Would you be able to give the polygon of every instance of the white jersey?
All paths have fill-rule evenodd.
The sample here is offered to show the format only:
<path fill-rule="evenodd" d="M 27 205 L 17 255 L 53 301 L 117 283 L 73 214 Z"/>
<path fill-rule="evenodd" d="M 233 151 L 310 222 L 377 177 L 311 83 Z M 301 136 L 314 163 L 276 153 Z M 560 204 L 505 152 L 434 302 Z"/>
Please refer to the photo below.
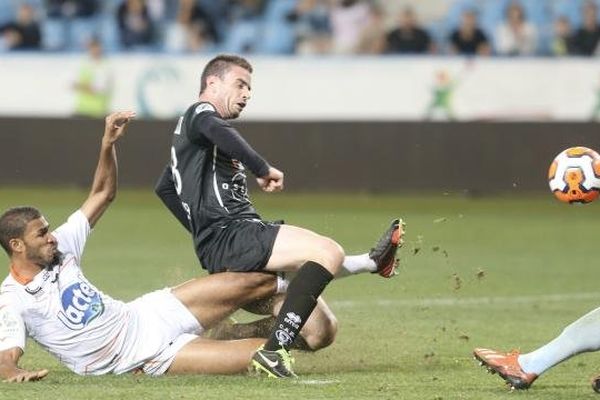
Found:
<path fill-rule="evenodd" d="M 64 255 L 62 263 L 49 270 L 43 270 L 28 282 L 22 280 L 13 272 L 5 279 L 0 287 L 0 351 L 16 347 L 24 349 L 27 334 L 77 374 L 101 374 L 109 372 L 119 373 L 119 358 L 133 345 L 127 337 L 131 332 L 131 314 L 129 306 L 106 295 L 93 286 L 84 276 L 80 267 L 81 256 L 88 236 L 91 230 L 88 220 L 80 210 L 70 216 L 67 222 L 51 233 L 56 237 L 59 249 Z"/>

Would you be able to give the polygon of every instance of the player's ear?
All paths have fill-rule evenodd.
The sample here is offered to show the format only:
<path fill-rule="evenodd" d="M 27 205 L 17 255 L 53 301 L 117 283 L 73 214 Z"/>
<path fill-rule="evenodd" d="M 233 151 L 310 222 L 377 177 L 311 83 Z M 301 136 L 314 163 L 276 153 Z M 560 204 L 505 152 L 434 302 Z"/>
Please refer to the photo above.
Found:
<path fill-rule="evenodd" d="M 14 238 L 9 240 L 9 245 L 13 253 L 22 253 L 24 250 L 25 245 L 22 239 Z"/>
<path fill-rule="evenodd" d="M 210 75 L 206 77 L 206 85 L 208 90 L 214 89 L 215 85 L 219 82 L 220 82 L 220 78 L 218 76 L 214 75 Z"/>

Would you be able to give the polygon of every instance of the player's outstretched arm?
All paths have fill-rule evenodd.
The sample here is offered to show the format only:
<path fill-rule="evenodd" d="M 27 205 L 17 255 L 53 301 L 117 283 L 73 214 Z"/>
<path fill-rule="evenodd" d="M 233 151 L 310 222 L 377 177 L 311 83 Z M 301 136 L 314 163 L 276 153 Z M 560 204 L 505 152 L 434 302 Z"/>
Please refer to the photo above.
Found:
<path fill-rule="evenodd" d="M 105 118 L 105 128 L 97 167 L 95 173 L 90 194 L 82 206 L 81 210 L 87 218 L 92 228 L 116 196 L 117 186 L 117 162 L 115 144 L 125 132 L 125 129 L 130 120 L 135 117 L 135 112 L 129 111 L 114 112 Z"/>
<path fill-rule="evenodd" d="M 284 176 L 283 172 L 271 166 L 269 166 L 268 174 L 264 176 L 257 178 L 257 182 L 263 191 L 270 192 L 279 191 L 283 190 L 284 186 Z"/>
<path fill-rule="evenodd" d="M 48 374 L 48 370 L 44 369 L 35 371 L 28 371 L 18 367 L 18 361 L 24 352 L 19 347 L 15 347 L 7 350 L 0 351 L 0 377 L 5 382 L 20 382 L 35 381 L 43 379 Z"/>

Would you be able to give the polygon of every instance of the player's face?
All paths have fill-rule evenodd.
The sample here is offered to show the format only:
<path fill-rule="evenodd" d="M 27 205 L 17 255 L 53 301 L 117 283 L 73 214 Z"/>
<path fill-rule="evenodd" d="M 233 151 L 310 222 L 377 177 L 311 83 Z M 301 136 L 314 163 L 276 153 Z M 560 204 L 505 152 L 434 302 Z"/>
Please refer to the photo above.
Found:
<path fill-rule="evenodd" d="M 218 92 L 218 97 L 222 103 L 221 106 L 224 115 L 220 115 L 225 119 L 233 119 L 238 117 L 247 104 L 250 98 L 251 84 L 251 76 L 250 72 L 243 68 L 233 64 L 219 83 L 217 88 Z"/>
<path fill-rule="evenodd" d="M 23 236 L 23 241 L 25 245 L 25 253 L 27 260 L 43 268 L 45 268 L 59 263 L 61 254 L 58 249 L 57 239 L 49 232 L 49 225 L 43 216 L 28 223 Z"/>

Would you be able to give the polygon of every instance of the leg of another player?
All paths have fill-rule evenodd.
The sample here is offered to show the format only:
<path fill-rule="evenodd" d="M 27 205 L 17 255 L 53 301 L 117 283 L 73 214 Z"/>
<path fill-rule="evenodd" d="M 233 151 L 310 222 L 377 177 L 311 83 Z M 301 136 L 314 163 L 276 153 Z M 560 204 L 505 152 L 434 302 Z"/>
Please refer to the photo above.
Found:
<path fill-rule="evenodd" d="M 299 269 L 307 262 L 310 261 L 317 263 L 332 275 L 336 275 L 339 271 L 344 259 L 344 251 L 341 246 L 331 239 L 306 229 L 290 225 L 282 225 L 277 235 L 272 251 L 271 255 L 267 264 L 264 270 L 277 272 L 282 271 L 295 271 Z"/>
<path fill-rule="evenodd" d="M 172 289 L 173 294 L 183 303 L 198 320 L 203 328 L 208 329 L 231 314 L 245 304 L 274 295 L 276 290 L 276 276 L 269 274 L 256 272 L 250 273 L 237 273 L 225 272 L 191 280 Z"/>
<path fill-rule="evenodd" d="M 294 344 L 293 348 L 305 351 L 316 351 L 328 346 L 334 342 L 338 329 L 338 324 L 337 319 L 322 297 L 319 298 L 316 306 L 300 332 L 300 335 Z M 249 337 L 267 337 L 275 323 L 274 316 L 278 315 L 285 298 L 285 294 L 277 294 L 273 298 L 250 303 L 242 309 L 255 314 L 272 316 L 246 324 L 235 324 L 229 326 L 221 332 L 221 338 L 227 339 Z"/>
<path fill-rule="evenodd" d="M 287 288 L 287 294 L 276 320 L 274 328 L 264 347 L 266 351 L 275 351 L 282 348 L 288 351 L 317 304 L 317 300 L 325 288 L 338 272 L 344 259 L 344 251 L 335 241 L 305 229 L 288 225 L 282 225 L 279 231 L 273 247 L 271 256 L 265 268 L 270 271 L 297 271 L 296 275 Z"/>
<path fill-rule="evenodd" d="M 596 351 L 600 349 L 600 314 L 600 308 L 597 308 L 575 321 L 564 329 L 561 334 L 549 343 L 530 353 L 520 355 L 518 361 L 524 371 L 530 373 L 540 375 L 550 368 L 563 361 L 575 355 L 585 352 Z"/>
<path fill-rule="evenodd" d="M 264 343 L 266 339 L 248 339 L 228 341 L 223 341 L 200 338 L 197 338 L 187 344 L 178 352 L 167 373 L 172 374 L 230 374 L 243 373 L 247 370 L 253 355 L 258 347 Z"/>

